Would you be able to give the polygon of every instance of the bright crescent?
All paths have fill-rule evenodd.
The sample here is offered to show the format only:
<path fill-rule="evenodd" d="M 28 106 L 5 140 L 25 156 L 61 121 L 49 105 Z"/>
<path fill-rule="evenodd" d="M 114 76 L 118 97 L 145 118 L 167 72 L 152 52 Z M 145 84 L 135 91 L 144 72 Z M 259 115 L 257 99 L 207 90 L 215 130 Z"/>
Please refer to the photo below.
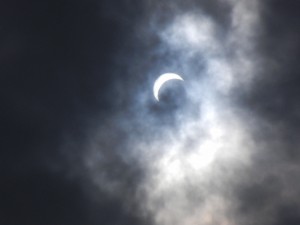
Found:
<path fill-rule="evenodd" d="M 162 87 L 164 83 L 170 80 L 180 80 L 184 81 L 182 77 L 177 74 L 173 73 L 167 73 L 163 74 L 157 78 L 154 84 L 153 89 L 153 93 L 156 100 L 159 101 L 159 91 L 161 87 Z"/>

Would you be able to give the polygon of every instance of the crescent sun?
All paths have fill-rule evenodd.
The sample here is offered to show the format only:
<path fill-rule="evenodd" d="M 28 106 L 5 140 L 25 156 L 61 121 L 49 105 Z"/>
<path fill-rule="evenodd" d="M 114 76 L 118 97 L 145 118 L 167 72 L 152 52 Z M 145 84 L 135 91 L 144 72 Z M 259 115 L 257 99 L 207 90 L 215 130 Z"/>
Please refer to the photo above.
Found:
<path fill-rule="evenodd" d="M 156 80 L 153 87 L 153 93 L 156 100 L 159 101 L 159 91 L 161 87 L 162 87 L 164 83 L 170 80 L 180 80 L 184 81 L 182 77 L 177 74 L 173 73 L 166 73 L 161 75 L 156 79 Z"/>

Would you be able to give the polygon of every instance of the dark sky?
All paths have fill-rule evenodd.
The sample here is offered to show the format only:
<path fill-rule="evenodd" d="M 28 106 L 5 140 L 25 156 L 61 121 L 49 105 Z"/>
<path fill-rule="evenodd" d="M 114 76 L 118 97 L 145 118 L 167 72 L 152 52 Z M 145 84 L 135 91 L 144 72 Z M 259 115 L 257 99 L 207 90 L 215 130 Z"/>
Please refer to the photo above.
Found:
<path fill-rule="evenodd" d="M 300 76 L 300 18 L 299 14 L 300 2 L 275 0 L 260 1 L 232 0 L 166 0 L 74 1 L 24 1 L 13 0 L 0 2 L 0 89 L 1 93 L 0 192 L 0 224 L 11 225 L 213 225 L 300 225 Z M 157 103 L 152 94 L 153 83 L 159 75 L 167 72 L 179 73 L 186 81 L 168 86 L 161 92 L 162 100 Z"/>

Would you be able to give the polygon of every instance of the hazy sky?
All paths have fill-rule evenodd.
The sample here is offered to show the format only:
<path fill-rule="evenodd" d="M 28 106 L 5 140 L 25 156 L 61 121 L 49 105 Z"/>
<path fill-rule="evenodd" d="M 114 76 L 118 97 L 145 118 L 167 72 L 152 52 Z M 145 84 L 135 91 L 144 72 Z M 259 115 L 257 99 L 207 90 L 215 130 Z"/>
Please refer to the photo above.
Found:
<path fill-rule="evenodd" d="M 238 225 L 300 225 L 300 138 L 300 81 L 299 77 L 300 39 L 299 13 L 300 1 L 260 0 L 172 0 L 69 1 L 12 1 L 0 2 L 0 31 L 1 117 L 0 224 L 11 225 Z M 180 74 L 185 81 L 170 81 L 160 91 L 161 102 L 156 102 L 152 92 L 154 82 L 159 75 L 168 72 Z"/>

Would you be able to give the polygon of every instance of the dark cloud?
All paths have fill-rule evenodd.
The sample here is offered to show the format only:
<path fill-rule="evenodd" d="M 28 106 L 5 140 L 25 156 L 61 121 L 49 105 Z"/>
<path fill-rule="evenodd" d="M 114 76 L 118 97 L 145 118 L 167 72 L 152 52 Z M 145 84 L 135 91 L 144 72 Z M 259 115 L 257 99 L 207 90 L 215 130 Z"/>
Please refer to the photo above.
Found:
<path fill-rule="evenodd" d="M 126 211 L 127 204 L 122 199 L 99 192 L 97 201 L 86 193 L 89 180 L 81 180 L 81 171 L 73 172 L 75 163 L 82 164 L 83 147 L 86 139 L 86 128 L 95 115 L 101 115 L 100 125 L 115 108 L 115 103 L 108 97 L 114 95 L 113 82 L 118 76 L 112 72 L 113 58 L 128 34 L 124 32 L 128 27 L 122 20 L 106 13 L 110 9 L 105 2 L 60 1 L 46 2 L 31 1 L 26 3 L 18 1 L 1 3 L 1 66 L 1 125 L 1 214 L 0 219 L 3 224 L 97 224 L 142 224 L 138 216 Z M 119 163 L 117 158 L 108 157 L 107 160 L 114 161 L 118 168 L 108 169 L 114 165 L 110 161 L 100 169 L 110 176 L 119 176 L 122 170 L 131 172 L 131 166 Z M 78 145 L 67 151 L 62 149 L 66 139 Z M 124 182 L 130 183 L 130 177 L 125 177 Z M 140 175 L 133 174 L 133 178 Z"/>
<path fill-rule="evenodd" d="M 85 203 L 84 195 L 76 182 L 73 182 L 62 177 L 58 174 L 53 174 L 36 170 L 33 170 L 24 172 L 18 171 L 14 173 L 7 171 L 4 178 L 2 175 L 1 184 L 1 223 L 6 224 L 51 224 L 55 223 L 72 224 L 83 224 L 86 220 L 86 212 L 87 206 Z M 77 215 L 71 217 L 70 215 Z"/>
<path fill-rule="evenodd" d="M 299 28 L 296 24 L 298 17 L 294 9 L 300 4 L 296 3 L 283 3 L 279 1 L 270 1 L 269 4 L 266 4 L 263 10 L 264 14 L 261 22 L 263 26 L 263 31 L 258 46 L 262 59 L 262 70 L 253 87 L 254 91 L 251 93 L 250 100 L 252 101 L 249 103 L 259 110 L 266 118 L 276 122 L 282 121 L 287 122 L 290 120 L 290 125 L 297 124 L 298 100 L 296 96 L 298 95 L 298 86 L 300 81 L 297 75 L 300 67 L 296 61 L 299 56 L 299 42 L 297 41 L 299 37 Z"/>
<path fill-rule="evenodd" d="M 268 1 L 263 5 L 261 22 L 262 26 L 262 30 L 258 44 L 258 50 L 261 60 L 261 68 L 256 79 L 252 86 L 252 91 L 242 98 L 242 107 L 251 113 L 251 117 L 257 119 L 258 122 L 254 124 L 254 134 L 255 141 L 258 147 L 258 151 L 253 156 L 253 165 L 248 169 L 249 175 L 244 174 L 242 179 L 245 183 L 238 187 L 239 191 L 237 196 L 239 204 L 238 212 L 241 217 L 245 219 L 245 224 L 299 224 L 299 202 L 296 197 L 299 193 L 298 174 L 299 169 L 298 165 L 299 161 L 299 142 L 297 137 L 299 132 L 299 88 L 300 81 L 298 76 L 299 64 L 295 61 L 299 58 L 300 46 L 298 41 L 300 32 L 299 27 L 295 22 L 300 19 L 295 9 L 299 7 L 299 3 L 282 2 L 276 1 Z"/>

